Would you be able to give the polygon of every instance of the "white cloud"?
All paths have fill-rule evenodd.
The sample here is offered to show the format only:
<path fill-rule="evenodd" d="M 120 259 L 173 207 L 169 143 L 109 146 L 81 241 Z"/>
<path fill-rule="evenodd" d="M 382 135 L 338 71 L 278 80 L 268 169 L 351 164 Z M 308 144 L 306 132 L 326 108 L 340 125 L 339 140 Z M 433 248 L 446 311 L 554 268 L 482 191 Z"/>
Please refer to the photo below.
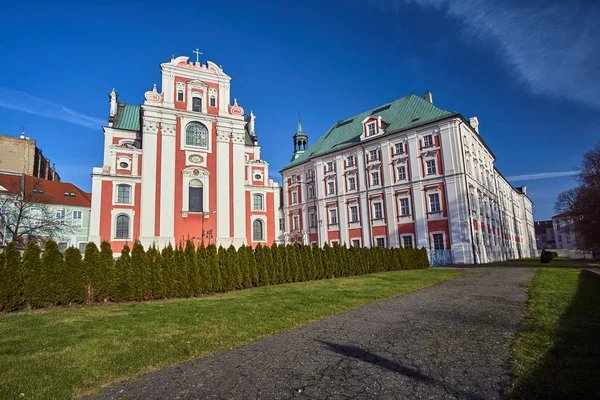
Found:
<path fill-rule="evenodd" d="M 78 125 L 89 128 L 97 129 L 106 124 L 106 120 L 92 117 L 79 113 L 65 106 L 22 92 L 8 89 L 0 87 L 0 107 L 16 110 L 32 114 L 69 122 Z"/>
<path fill-rule="evenodd" d="M 580 0 L 560 2 L 488 0 L 369 0 L 370 5 L 381 11 L 399 13 L 407 3 L 413 3 L 423 7 L 430 7 L 445 13 L 447 17 L 456 21 L 466 37 L 478 40 L 487 45 L 492 44 L 497 51 L 500 58 L 514 70 L 519 78 L 532 93 L 578 102 L 596 108 L 600 108 L 600 8 L 600 2 L 591 2 L 585 4 Z"/>
<path fill-rule="evenodd" d="M 565 171 L 563 172 L 549 172 L 532 174 L 528 174 L 512 176 L 506 178 L 507 180 L 512 181 L 520 181 L 533 180 L 553 178 L 578 175 L 579 171 Z"/>

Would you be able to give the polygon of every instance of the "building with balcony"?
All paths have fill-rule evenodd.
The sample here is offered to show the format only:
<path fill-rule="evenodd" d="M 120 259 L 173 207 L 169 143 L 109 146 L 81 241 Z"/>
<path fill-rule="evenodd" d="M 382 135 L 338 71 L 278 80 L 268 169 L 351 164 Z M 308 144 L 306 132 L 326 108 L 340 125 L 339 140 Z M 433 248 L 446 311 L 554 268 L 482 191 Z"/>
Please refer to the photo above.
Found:
<path fill-rule="evenodd" d="M 283 179 L 282 240 L 288 243 L 299 243 L 320 245 L 337 243 L 354 246 L 416 247 L 428 249 L 435 263 L 481 263 L 533 256 L 536 252 L 531 200 L 527 196 L 525 187 L 514 188 L 494 166 L 495 156 L 480 135 L 478 118 L 474 117 L 467 120 L 459 113 L 448 111 L 433 104 L 431 92 L 423 98 L 412 94 L 339 121 L 313 144 L 308 146 L 308 136 L 300 127 L 294 136 L 294 152 L 290 163 L 281 171 Z"/>

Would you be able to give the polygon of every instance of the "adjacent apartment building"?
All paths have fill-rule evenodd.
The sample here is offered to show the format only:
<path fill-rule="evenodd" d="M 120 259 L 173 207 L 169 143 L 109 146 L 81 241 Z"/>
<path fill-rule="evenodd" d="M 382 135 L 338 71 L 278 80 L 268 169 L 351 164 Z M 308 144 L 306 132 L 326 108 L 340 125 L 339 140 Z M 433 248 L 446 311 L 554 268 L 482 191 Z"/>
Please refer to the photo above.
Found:
<path fill-rule="evenodd" d="M 423 98 L 412 94 L 376 107 L 338 122 L 310 146 L 300 124 L 293 138 L 294 149 L 291 161 L 281 172 L 283 177 L 282 242 L 320 245 L 336 243 L 355 246 L 408 247 L 428 248 L 434 263 L 481 263 L 534 256 L 536 252 L 532 205 L 524 187 L 514 188 L 494 166 L 495 156 L 480 135 L 478 118 L 467 120 L 459 113 L 448 111 L 433 104 L 431 92 Z"/>
<path fill-rule="evenodd" d="M 51 181 L 60 181 L 60 177 L 55 168 L 54 164 L 51 165 L 50 160 L 44 157 L 41 149 L 37 147 L 36 141 L 32 139 L 23 132 L 20 137 L 16 137 L 7 135 L 0 134 L 0 171 L 19 173 Z"/>

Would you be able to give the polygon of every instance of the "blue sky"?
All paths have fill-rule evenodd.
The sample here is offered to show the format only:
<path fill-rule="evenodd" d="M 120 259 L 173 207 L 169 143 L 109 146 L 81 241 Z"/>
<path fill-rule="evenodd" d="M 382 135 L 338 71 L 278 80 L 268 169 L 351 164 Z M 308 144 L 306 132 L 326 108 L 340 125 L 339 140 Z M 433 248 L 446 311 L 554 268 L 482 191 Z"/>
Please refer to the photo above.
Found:
<path fill-rule="evenodd" d="M 481 135 L 497 156 L 496 167 L 517 186 L 526 185 L 534 204 L 535 220 L 550 218 L 557 193 L 576 185 L 570 173 L 579 165 L 582 155 L 600 136 L 600 3 L 592 1 L 401 0 L 345 1 L 235 1 L 223 2 L 177 1 L 57 2 L 22 1 L 4 5 L 0 34 L 3 39 L 0 70 L 0 133 L 18 135 L 22 125 L 56 166 L 63 179 L 91 191 L 91 168 L 102 164 L 103 129 L 109 113 L 108 93 L 114 86 L 123 102 L 141 104 L 144 92 L 160 81 L 159 63 L 167 61 L 171 54 L 192 56 L 196 47 L 232 77 L 232 95 L 246 111 L 254 110 L 263 158 L 271 164 L 271 177 L 279 179 L 278 170 L 288 163 L 299 111 L 311 143 L 337 121 L 412 92 L 420 95 L 430 90 L 438 106 L 479 118 Z"/>

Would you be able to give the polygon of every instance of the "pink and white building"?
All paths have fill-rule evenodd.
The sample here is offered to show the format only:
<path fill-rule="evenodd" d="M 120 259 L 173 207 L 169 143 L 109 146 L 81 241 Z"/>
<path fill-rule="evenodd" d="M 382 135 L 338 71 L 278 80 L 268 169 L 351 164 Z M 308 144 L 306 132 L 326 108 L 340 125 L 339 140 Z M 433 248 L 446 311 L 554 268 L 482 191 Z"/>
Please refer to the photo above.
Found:
<path fill-rule="evenodd" d="M 251 111 L 246 117 L 243 108 L 230 95 L 230 78 L 215 62 L 190 62 L 187 57 L 178 57 L 160 65 L 162 78 L 161 92 L 156 87 L 145 93 L 143 105 L 121 104 L 114 88 L 110 94 L 109 124 L 104 128 L 104 157 L 102 166 L 93 169 L 90 240 L 96 243 L 105 240 L 110 242 L 115 253 L 121 251 L 123 245 L 138 240 L 146 247 L 154 243 L 160 247 L 191 239 L 196 243 L 205 242 L 225 246 L 271 244 L 279 235 L 279 213 L 280 186 L 269 178 L 269 164 L 261 158 L 255 127 L 255 117 Z"/>
<path fill-rule="evenodd" d="M 427 93 L 424 99 L 412 94 L 338 122 L 312 145 L 308 147 L 308 136 L 300 126 L 294 137 L 294 151 L 291 162 L 283 170 L 283 237 L 284 242 L 322 245 L 336 243 L 355 246 L 410 247 L 426 247 L 436 262 L 479 263 L 534 256 L 536 252 L 531 200 L 526 196 L 526 188 L 513 188 L 494 166 L 495 157 L 480 135 L 478 118 L 466 119 L 460 114 L 434 106 L 431 94 Z"/>

